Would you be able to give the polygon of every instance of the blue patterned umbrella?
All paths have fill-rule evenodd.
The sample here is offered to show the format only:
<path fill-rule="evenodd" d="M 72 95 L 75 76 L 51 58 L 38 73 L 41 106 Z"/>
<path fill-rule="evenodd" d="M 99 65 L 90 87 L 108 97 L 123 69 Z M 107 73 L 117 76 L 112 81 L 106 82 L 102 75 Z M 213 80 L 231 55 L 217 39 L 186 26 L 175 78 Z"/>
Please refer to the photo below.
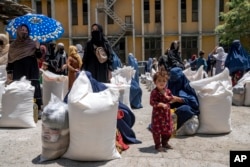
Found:
<path fill-rule="evenodd" d="M 61 23 L 58 21 L 41 14 L 30 14 L 30 13 L 23 16 L 21 16 L 11 20 L 7 25 L 6 27 L 6 31 L 10 34 L 11 37 L 15 39 L 16 37 L 16 32 L 18 27 L 23 24 L 27 25 L 27 26 L 29 30 L 29 34 L 30 38 L 34 40 L 38 40 L 40 42 L 48 42 L 60 38 L 64 32 L 64 30 Z"/>

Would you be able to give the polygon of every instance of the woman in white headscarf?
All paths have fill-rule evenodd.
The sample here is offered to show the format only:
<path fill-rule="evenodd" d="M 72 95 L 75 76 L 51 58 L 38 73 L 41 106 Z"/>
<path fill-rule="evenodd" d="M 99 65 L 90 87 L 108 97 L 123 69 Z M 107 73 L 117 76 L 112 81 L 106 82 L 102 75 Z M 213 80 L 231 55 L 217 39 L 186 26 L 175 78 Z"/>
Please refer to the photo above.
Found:
<path fill-rule="evenodd" d="M 218 54 L 213 55 L 216 60 L 215 66 L 216 72 L 215 70 L 215 74 L 219 74 L 220 73 L 224 70 L 225 66 L 225 61 L 227 57 L 227 53 L 223 51 L 225 50 L 224 49 L 223 47 L 219 47 L 216 49 L 216 53 Z"/>
<path fill-rule="evenodd" d="M 2 34 L 0 34 L 0 65 L 6 65 L 8 61 L 8 57 L 9 45 L 9 40 L 7 36 L 8 35 Z"/>

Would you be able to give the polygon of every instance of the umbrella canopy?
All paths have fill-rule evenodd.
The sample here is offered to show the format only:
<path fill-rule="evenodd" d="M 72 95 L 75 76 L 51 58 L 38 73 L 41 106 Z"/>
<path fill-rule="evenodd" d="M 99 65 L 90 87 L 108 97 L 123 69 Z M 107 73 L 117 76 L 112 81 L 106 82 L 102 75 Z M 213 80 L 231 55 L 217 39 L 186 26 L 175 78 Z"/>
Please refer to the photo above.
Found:
<path fill-rule="evenodd" d="M 34 40 L 38 40 L 40 42 L 47 42 L 58 39 L 59 38 L 63 35 L 64 31 L 62 24 L 58 21 L 41 14 L 30 14 L 30 13 L 23 16 L 21 16 L 11 20 L 7 25 L 6 27 L 6 31 L 10 34 L 11 37 L 15 39 L 16 37 L 16 32 L 18 27 L 23 24 L 27 26 L 29 30 L 29 34 L 30 38 Z"/>

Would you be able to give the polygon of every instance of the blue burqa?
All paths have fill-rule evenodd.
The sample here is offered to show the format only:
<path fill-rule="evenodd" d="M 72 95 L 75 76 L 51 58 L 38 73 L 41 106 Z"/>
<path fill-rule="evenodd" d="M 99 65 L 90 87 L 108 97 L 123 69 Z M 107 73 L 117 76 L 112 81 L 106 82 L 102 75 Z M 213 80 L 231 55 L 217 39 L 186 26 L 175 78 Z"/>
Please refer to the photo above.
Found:
<path fill-rule="evenodd" d="M 121 119 L 117 119 L 117 127 L 121 134 L 124 142 L 130 144 L 135 144 L 140 143 L 142 142 L 138 140 L 137 141 L 136 136 L 132 128 L 135 122 L 135 116 L 133 112 L 124 104 L 120 102 L 118 108 L 122 110 L 124 114 L 124 117 Z M 104 90 L 107 89 L 107 86 L 93 78 L 90 72 L 86 71 L 85 71 L 88 78 L 91 84 L 94 93 L 95 92 L 99 92 Z M 67 102 L 67 94 L 64 100 L 64 102 L 68 103 Z"/>
<path fill-rule="evenodd" d="M 244 72 L 250 70 L 250 57 L 248 53 L 246 51 L 241 44 L 239 40 L 234 40 L 233 43 L 232 43 L 225 62 L 225 67 L 227 67 L 229 69 L 230 75 L 235 72 L 238 71 L 242 71 Z"/>
<path fill-rule="evenodd" d="M 153 60 L 152 58 L 149 58 L 147 62 L 147 71 L 145 72 L 151 72 L 151 71 Z"/>
<path fill-rule="evenodd" d="M 134 69 L 135 71 L 136 69 L 135 75 L 132 79 L 131 81 L 130 92 L 130 97 L 129 95 L 130 103 L 131 107 L 135 109 L 138 109 L 143 107 L 141 103 L 142 93 L 142 91 L 140 87 L 139 78 L 139 73 L 137 60 L 135 58 L 132 54 L 131 52 L 128 57 L 128 62 L 129 66 L 133 67 Z"/>
<path fill-rule="evenodd" d="M 120 59 L 116 53 L 115 53 L 113 49 L 111 53 L 113 56 L 112 55 L 113 59 L 113 63 L 112 64 L 113 70 L 116 70 L 118 68 L 122 68 L 122 64 Z"/>
<path fill-rule="evenodd" d="M 198 98 L 197 98 L 195 90 L 189 85 L 189 81 L 183 73 L 181 68 L 177 67 L 175 67 L 170 70 L 170 78 L 168 83 L 168 87 L 171 91 L 174 96 L 176 96 L 181 97 L 184 101 L 184 103 L 175 103 L 171 104 L 171 108 L 176 108 L 177 120 L 177 129 L 181 127 L 185 122 L 193 116 L 195 115 L 199 115 L 199 105 Z"/>

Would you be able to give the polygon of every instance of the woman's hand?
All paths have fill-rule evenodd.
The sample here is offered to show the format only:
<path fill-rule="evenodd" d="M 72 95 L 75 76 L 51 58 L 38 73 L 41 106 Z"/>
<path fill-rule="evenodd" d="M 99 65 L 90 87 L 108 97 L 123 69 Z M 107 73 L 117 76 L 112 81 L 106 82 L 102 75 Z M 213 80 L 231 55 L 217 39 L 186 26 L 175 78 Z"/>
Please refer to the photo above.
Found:
<path fill-rule="evenodd" d="M 173 96 L 173 98 L 170 102 L 170 103 L 174 103 L 177 102 L 182 103 L 183 102 L 182 98 L 181 98 L 177 96 Z"/>
<path fill-rule="evenodd" d="M 158 103 L 158 107 L 160 107 L 166 109 L 167 108 L 167 104 L 161 103 L 162 102 Z"/>

